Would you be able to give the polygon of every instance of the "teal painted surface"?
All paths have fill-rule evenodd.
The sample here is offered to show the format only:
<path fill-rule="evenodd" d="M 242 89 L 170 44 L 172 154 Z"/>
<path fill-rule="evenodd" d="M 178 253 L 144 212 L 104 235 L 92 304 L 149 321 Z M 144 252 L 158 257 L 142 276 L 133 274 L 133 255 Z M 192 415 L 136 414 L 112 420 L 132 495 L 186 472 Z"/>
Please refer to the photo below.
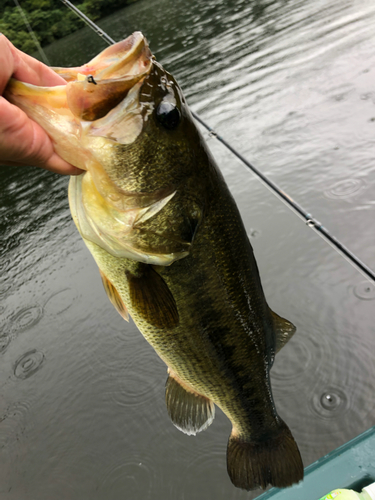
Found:
<path fill-rule="evenodd" d="M 345 488 L 360 491 L 365 486 L 375 481 L 375 426 L 367 431 L 313 463 L 305 469 L 305 478 L 303 482 L 290 488 L 281 490 L 276 488 L 272 489 L 258 497 L 257 500 L 317 500 L 330 491 L 337 488 Z"/>

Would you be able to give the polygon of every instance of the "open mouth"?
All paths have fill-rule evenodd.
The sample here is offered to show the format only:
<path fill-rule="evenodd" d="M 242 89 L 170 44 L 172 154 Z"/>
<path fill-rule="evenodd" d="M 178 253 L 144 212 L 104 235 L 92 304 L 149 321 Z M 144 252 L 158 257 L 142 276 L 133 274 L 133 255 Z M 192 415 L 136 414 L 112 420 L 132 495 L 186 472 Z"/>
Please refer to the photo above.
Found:
<path fill-rule="evenodd" d="M 106 49 L 88 63 L 76 68 L 53 68 L 55 72 L 64 78 L 67 82 L 66 94 L 68 107 L 75 117 L 85 121 L 93 121 L 103 117 L 126 97 L 131 88 L 149 73 L 152 63 L 152 56 L 145 38 L 141 32 L 135 32 L 126 39 L 111 46 Z"/>
<path fill-rule="evenodd" d="M 135 32 L 126 39 L 107 48 L 89 62 L 79 67 L 69 68 L 51 68 L 69 83 L 54 87 L 40 87 L 10 79 L 5 94 L 6 98 L 26 111 L 29 116 L 39 122 L 38 115 L 32 108 L 35 104 L 53 111 L 59 115 L 64 116 L 71 121 L 75 118 L 82 121 L 94 121 L 103 117 L 126 97 L 131 89 L 151 71 L 153 57 L 144 36 L 141 32 Z M 40 124 L 44 126 L 43 120 Z"/>
<path fill-rule="evenodd" d="M 107 48 L 88 63 L 76 68 L 53 68 L 55 72 L 64 78 L 68 84 L 54 87 L 39 87 L 14 80 L 10 80 L 7 90 L 7 98 L 26 112 L 28 116 L 38 122 L 53 139 L 56 152 L 67 161 L 86 171 L 83 175 L 73 177 L 70 182 L 69 196 L 72 215 L 84 239 L 94 243 L 115 257 L 124 257 L 146 263 L 169 265 L 175 260 L 186 255 L 187 249 L 166 238 L 155 246 L 145 240 L 144 229 L 138 227 L 162 210 L 175 194 L 175 186 L 165 187 L 149 192 L 141 192 L 131 186 L 129 191 L 126 184 L 126 162 L 122 155 L 122 145 L 129 145 L 139 137 L 149 116 L 153 111 L 154 102 L 139 102 L 140 90 L 153 67 L 153 57 L 144 36 L 138 31 L 124 40 Z M 159 234 L 153 237 L 163 239 Z M 116 170 L 120 162 L 121 168 Z"/>
<path fill-rule="evenodd" d="M 107 48 L 90 61 L 82 66 L 70 68 L 53 68 L 55 72 L 66 80 L 68 84 L 52 87 L 39 87 L 11 79 L 6 90 L 6 96 L 10 101 L 18 106 L 43 127 L 54 141 L 56 152 L 67 161 L 84 170 L 91 170 L 96 185 L 104 198 L 113 191 L 120 191 L 119 195 L 124 194 L 108 177 L 105 171 L 107 165 L 111 160 L 108 150 L 103 144 L 104 141 L 125 144 L 133 142 L 141 133 L 143 125 L 143 115 L 147 113 L 145 106 L 139 106 L 138 95 L 143 80 L 152 69 L 153 57 L 145 38 L 141 32 L 135 32 L 126 39 Z"/>

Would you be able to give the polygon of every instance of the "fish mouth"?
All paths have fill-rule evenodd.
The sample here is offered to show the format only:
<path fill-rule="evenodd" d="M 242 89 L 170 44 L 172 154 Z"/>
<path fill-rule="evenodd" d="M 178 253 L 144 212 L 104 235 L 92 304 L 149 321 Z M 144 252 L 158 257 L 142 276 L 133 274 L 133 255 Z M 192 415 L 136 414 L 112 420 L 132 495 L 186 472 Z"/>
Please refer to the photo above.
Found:
<path fill-rule="evenodd" d="M 141 32 L 135 32 L 127 38 L 107 48 L 90 61 L 82 66 L 70 68 L 51 68 L 65 80 L 68 84 L 51 87 L 43 87 L 25 83 L 11 78 L 3 95 L 11 102 L 25 111 L 28 116 L 40 124 L 54 141 L 56 152 L 68 162 L 84 170 L 87 156 L 82 154 L 81 136 L 87 135 L 89 127 L 95 136 L 100 136 L 100 126 L 106 125 L 104 132 L 108 138 L 108 123 L 118 122 L 119 115 L 124 116 L 130 107 L 133 115 L 140 88 L 145 77 L 150 73 L 153 63 L 153 57 L 145 37 Z M 135 131 L 131 134 L 126 132 L 119 138 L 119 142 L 130 143 L 135 137 Z M 105 122 L 99 121 L 112 112 L 110 119 Z M 136 123 L 138 132 L 140 123 Z M 127 99 L 130 93 L 132 98 Z"/>
<path fill-rule="evenodd" d="M 90 151 L 95 151 L 94 157 L 87 162 L 87 173 L 70 179 L 69 198 L 72 215 L 81 234 L 87 242 L 94 243 L 114 257 L 127 258 L 150 264 L 169 265 L 175 260 L 187 254 L 185 249 L 174 250 L 167 247 L 162 252 L 156 248 L 140 246 L 138 225 L 159 212 L 175 196 L 175 190 L 171 188 L 164 188 L 149 193 L 127 191 L 120 187 L 114 178 L 110 175 L 112 155 L 112 146 L 132 143 L 142 132 L 144 122 L 152 111 L 153 105 L 139 104 L 139 93 L 145 78 L 151 71 L 154 59 L 143 34 L 137 31 L 125 40 L 108 48 L 87 64 L 76 68 L 53 68 L 68 82 L 66 87 L 67 103 L 71 112 L 82 122 L 81 140 Z"/>
<path fill-rule="evenodd" d="M 118 187 L 116 181 L 108 176 L 108 164 L 112 161 L 109 152 L 114 143 L 121 144 L 130 144 L 141 134 L 147 109 L 139 104 L 138 95 L 144 79 L 152 71 L 153 57 L 145 37 L 141 32 L 135 32 L 127 38 L 107 48 L 87 63 L 79 67 L 65 68 L 51 68 L 65 80 L 68 84 L 51 87 L 41 87 L 11 79 L 6 89 L 5 95 L 8 100 L 25 111 L 27 115 L 41 125 L 53 140 L 56 152 L 65 160 L 81 169 L 90 171 L 98 190 L 106 200 L 121 209 L 139 203 L 132 193 L 126 193 Z M 124 198 L 117 203 L 113 200 L 117 197 Z M 116 195 L 108 197 L 115 190 Z M 103 150 L 107 156 L 103 158 Z"/>
<path fill-rule="evenodd" d="M 115 257 L 124 257 L 147 263 L 167 265 L 187 254 L 186 246 L 176 245 L 167 239 L 156 246 L 144 242 L 144 230 L 138 227 L 159 212 L 175 195 L 176 186 L 164 187 L 152 192 L 127 191 L 122 182 L 121 176 L 126 178 L 126 161 L 116 177 L 113 173 L 113 165 L 117 160 L 115 156 L 118 146 L 133 143 L 141 133 L 145 122 L 153 110 L 153 103 L 140 103 L 139 94 L 146 77 L 152 70 L 154 58 L 142 33 L 136 32 L 124 40 L 109 47 L 86 64 L 72 68 L 52 68 L 68 83 L 55 87 L 38 87 L 11 79 L 6 90 L 6 98 L 21 108 L 44 128 L 53 140 L 56 152 L 68 162 L 87 171 L 79 176 L 70 178 L 69 199 L 73 218 L 81 234 L 86 241 L 94 243 Z"/>
<path fill-rule="evenodd" d="M 94 121 L 103 117 L 126 97 L 130 90 L 150 72 L 152 64 L 152 55 L 144 35 L 140 32 L 135 32 L 124 40 L 109 47 L 89 62 L 79 67 L 71 68 L 51 68 L 67 81 L 66 93 L 67 103 L 70 110 L 76 118 L 86 121 Z"/>
<path fill-rule="evenodd" d="M 81 66 L 77 67 L 64 68 L 60 67 L 52 67 L 52 69 L 68 82 L 76 80 L 78 74 L 87 76 L 91 75 L 100 79 L 115 78 L 119 78 L 126 75 L 141 73 L 149 65 L 152 55 L 146 39 L 140 31 L 134 33 L 125 39 L 110 46 L 104 50 L 87 63 Z"/>

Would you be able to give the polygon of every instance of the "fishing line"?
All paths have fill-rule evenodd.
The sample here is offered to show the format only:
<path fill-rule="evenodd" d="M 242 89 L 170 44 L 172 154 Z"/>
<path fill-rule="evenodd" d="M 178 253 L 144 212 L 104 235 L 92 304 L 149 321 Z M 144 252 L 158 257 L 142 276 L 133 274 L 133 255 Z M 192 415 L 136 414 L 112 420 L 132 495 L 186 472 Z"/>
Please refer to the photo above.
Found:
<path fill-rule="evenodd" d="M 333 235 L 318 221 L 299 204 L 295 201 L 272 181 L 263 174 L 236 150 L 223 138 L 213 129 L 202 120 L 199 116 L 192 112 L 195 119 L 203 125 L 209 132 L 211 137 L 215 138 L 219 141 L 244 163 L 253 173 L 261 179 L 266 186 L 282 200 L 285 204 L 293 209 L 305 222 L 307 226 L 317 231 L 320 236 L 331 244 L 331 246 L 345 257 L 349 262 L 354 264 L 357 269 L 368 278 L 375 281 L 375 272 L 364 263 Z"/>
<path fill-rule="evenodd" d="M 88 25 L 91 29 L 108 43 L 108 45 L 111 45 L 116 43 L 115 41 L 95 23 L 90 19 L 80 10 L 75 6 L 68 0 L 61 0 L 63 4 L 67 6 L 69 8 Z"/>
<path fill-rule="evenodd" d="M 19 11 L 22 18 L 30 35 L 34 42 L 41 57 L 45 63 L 46 64 L 50 66 L 50 63 L 37 38 L 32 28 L 24 11 L 18 1 L 19 0 L 13 0 L 16 6 Z"/>
<path fill-rule="evenodd" d="M 295 201 L 272 181 L 262 173 L 247 160 L 201 118 L 195 112 L 191 110 L 193 116 L 201 125 L 207 129 L 211 137 L 215 138 L 234 154 L 238 158 L 275 194 L 289 207 L 293 209 L 305 222 L 307 226 L 313 229 L 338 252 L 345 257 L 347 261 L 363 274 L 366 278 L 375 282 L 375 272 L 364 263 L 342 243 L 334 236 L 317 220 L 299 204 Z M 117 43 L 106 33 L 68 0 L 60 0 L 74 12 L 96 33 L 110 45 Z"/>

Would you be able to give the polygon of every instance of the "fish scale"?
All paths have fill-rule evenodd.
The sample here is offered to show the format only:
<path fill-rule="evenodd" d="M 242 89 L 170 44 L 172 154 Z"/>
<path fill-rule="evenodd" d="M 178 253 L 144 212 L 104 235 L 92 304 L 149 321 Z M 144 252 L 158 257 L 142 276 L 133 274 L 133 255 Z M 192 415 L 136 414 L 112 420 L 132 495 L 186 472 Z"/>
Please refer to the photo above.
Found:
<path fill-rule="evenodd" d="M 221 408 L 232 423 L 227 452 L 227 470 L 234 485 L 248 490 L 269 485 L 287 487 L 303 478 L 303 467 L 299 450 L 288 427 L 277 414 L 268 377 L 276 352 L 286 344 L 295 331 L 293 325 L 270 310 L 265 299 L 255 258 L 237 207 L 220 172 L 193 120 L 177 82 L 153 57 L 142 34 L 137 32 L 126 40 L 107 49 L 81 68 L 55 69 L 70 82 L 54 90 L 37 88 L 11 80 L 7 89 L 7 98 L 22 109 L 48 131 L 60 156 L 87 172 L 70 180 L 69 193 L 71 212 L 78 229 L 99 267 L 105 289 L 112 303 L 125 320 L 130 314 L 140 331 L 169 368 L 166 389 L 167 411 L 176 427 L 187 434 L 195 434 L 207 428 L 214 419 L 215 405 Z"/>

